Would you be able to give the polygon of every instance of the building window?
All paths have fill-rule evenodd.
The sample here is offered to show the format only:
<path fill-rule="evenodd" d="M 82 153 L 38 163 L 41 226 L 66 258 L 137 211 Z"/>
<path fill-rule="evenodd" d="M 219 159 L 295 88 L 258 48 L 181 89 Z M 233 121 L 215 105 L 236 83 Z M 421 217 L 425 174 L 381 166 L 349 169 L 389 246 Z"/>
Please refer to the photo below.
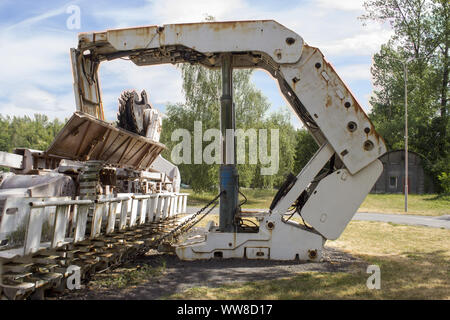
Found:
<path fill-rule="evenodd" d="M 392 176 L 390 177 L 389 178 L 389 187 L 392 188 L 397 188 L 397 177 L 393 176 Z"/>

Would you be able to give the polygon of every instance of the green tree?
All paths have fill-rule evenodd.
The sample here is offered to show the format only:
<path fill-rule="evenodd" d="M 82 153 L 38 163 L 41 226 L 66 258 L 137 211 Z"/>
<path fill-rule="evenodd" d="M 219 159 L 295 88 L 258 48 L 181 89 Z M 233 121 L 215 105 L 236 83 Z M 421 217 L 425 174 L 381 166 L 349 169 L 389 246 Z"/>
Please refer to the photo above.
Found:
<path fill-rule="evenodd" d="M 301 129 L 296 131 L 296 137 L 295 158 L 294 173 L 297 175 L 308 162 L 312 157 L 318 149 L 319 147 L 312 136 L 306 129 Z"/>
<path fill-rule="evenodd" d="M 236 128 L 245 130 L 250 129 L 267 129 L 278 128 L 280 135 L 280 169 L 275 176 L 260 176 L 261 164 L 249 164 L 247 159 L 246 163 L 237 165 L 240 178 L 240 185 L 246 187 L 265 187 L 270 188 L 280 184 L 284 173 L 292 170 L 294 162 L 295 132 L 286 114 L 278 113 L 267 115 L 270 105 L 265 96 L 251 83 L 252 70 L 246 69 L 235 69 L 233 73 L 233 95 L 236 112 Z M 211 128 L 220 129 L 221 70 L 210 70 L 198 65 L 184 64 L 180 66 L 183 80 L 183 87 L 186 103 L 182 104 L 173 104 L 167 105 L 167 118 L 164 119 L 161 140 L 168 148 L 163 155 L 170 160 L 170 152 L 178 142 L 171 141 L 172 132 L 179 128 L 186 128 L 194 136 L 194 121 L 202 121 L 202 133 Z M 195 191 L 217 190 L 219 179 L 219 164 L 194 164 L 194 154 L 191 153 L 191 164 L 178 164 L 184 184 L 190 184 Z M 202 149 L 211 143 L 210 141 L 202 141 Z M 246 141 L 248 151 L 249 141 Z"/>
<path fill-rule="evenodd" d="M 374 55 L 372 71 L 374 82 L 376 88 L 370 101 L 373 108 L 370 116 L 380 134 L 385 138 L 389 148 L 394 149 L 404 148 L 404 125 L 405 121 L 404 108 L 404 70 L 401 61 L 405 61 L 408 72 L 408 109 L 409 145 L 410 149 L 423 155 L 429 160 L 427 169 L 438 183 L 437 178 L 441 172 L 449 172 L 449 158 L 448 149 L 450 144 L 448 137 L 448 105 L 449 67 L 448 54 L 450 25 L 448 0 L 372 0 L 364 2 L 367 14 L 362 16 L 363 21 L 372 20 L 389 22 L 395 33 L 388 42 L 382 46 L 380 51 Z"/>
<path fill-rule="evenodd" d="M 12 152 L 14 148 L 21 147 L 42 150 L 46 150 L 52 142 L 57 134 L 63 127 L 64 123 L 57 119 L 50 121 L 46 115 L 35 114 L 33 119 L 27 116 L 19 117 L 14 116 L 14 117 L 0 115 L 0 125 L 2 129 L 0 132 L 0 151 Z"/>

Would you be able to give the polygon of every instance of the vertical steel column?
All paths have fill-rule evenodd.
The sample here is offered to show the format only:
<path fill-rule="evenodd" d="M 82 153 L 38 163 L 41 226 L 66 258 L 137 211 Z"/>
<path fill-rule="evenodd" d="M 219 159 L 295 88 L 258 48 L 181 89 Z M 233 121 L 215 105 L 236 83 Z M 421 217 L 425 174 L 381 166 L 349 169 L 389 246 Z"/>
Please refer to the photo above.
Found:
<path fill-rule="evenodd" d="M 222 152 L 222 161 L 220 169 L 220 191 L 223 192 L 220 197 L 220 209 L 219 230 L 223 232 L 235 232 L 236 228 L 234 220 L 235 214 L 238 207 L 238 176 L 235 164 L 236 163 L 235 146 L 235 112 L 232 93 L 233 89 L 232 74 L 232 58 L 231 54 L 224 54 L 222 57 L 222 95 L 220 100 L 221 104 L 221 130 Z M 228 139 L 227 137 L 228 130 Z"/>
<path fill-rule="evenodd" d="M 407 99 L 408 92 L 407 87 L 408 77 L 407 62 L 403 62 L 404 70 L 404 92 L 405 98 L 404 96 L 405 102 L 405 180 L 405 187 L 404 191 L 405 205 L 405 212 L 408 212 L 408 196 L 409 190 L 408 167 L 408 133 L 408 97 Z"/>

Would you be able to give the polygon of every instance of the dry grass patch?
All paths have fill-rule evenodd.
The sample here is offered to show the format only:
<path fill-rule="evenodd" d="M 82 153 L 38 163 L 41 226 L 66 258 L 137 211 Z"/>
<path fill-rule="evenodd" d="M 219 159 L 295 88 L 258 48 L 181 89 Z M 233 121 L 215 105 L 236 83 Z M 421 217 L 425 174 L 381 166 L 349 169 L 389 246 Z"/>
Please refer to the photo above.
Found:
<path fill-rule="evenodd" d="M 423 227 L 401 226 L 378 222 L 352 221 L 343 234 L 337 241 L 326 242 L 328 246 L 349 252 L 370 264 L 375 264 L 379 266 L 381 271 L 381 290 L 369 290 L 365 284 L 369 275 L 361 265 L 356 264 L 350 273 L 329 273 L 305 272 L 292 277 L 275 280 L 259 281 L 243 283 L 231 283 L 217 288 L 197 287 L 166 297 L 170 299 L 450 299 L 450 230 Z"/>
<path fill-rule="evenodd" d="M 90 285 L 98 288 L 117 289 L 129 289 L 141 284 L 153 278 L 163 275 L 167 266 L 163 259 L 160 266 L 155 267 L 145 264 L 141 264 L 130 262 L 121 267 L 117 268 L 110 272 L 103 274 L 96 274 Z"/>

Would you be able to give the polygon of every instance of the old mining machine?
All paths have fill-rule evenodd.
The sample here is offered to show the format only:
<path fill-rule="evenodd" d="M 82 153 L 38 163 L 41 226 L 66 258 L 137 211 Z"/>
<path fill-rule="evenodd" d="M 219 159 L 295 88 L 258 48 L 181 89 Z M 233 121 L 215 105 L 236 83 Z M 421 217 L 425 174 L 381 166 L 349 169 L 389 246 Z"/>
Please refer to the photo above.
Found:
<path fill-rule="evenodd" d="M 0 256 L 3 270 L 0 296 L 6 298 L 41 297 L 46 289 L 61 290 L 72 266 L 78 266 L 83 277 L 151 248 L 168 246 L 183 260 L 226 258 L 320 261 L 326 239 L 337 239 L 346 227 L 383 170 L 379 157 L 386 152 L 386 145 L 352 94 L 319 49 L 307 45 L 299 35 L 272 20 L 256 21 L 210 22 L 140 27 L 79 34 L 78 47 L 71 49 L 76 111 L 46 151 L 15 148 L 14 154 L 0 153 L 0 165 L 10 167 L 12 172 L 0 175 Z M 117 126 L 104 121 L 101 92 L 98 75 L 100 63 L 124 57 L 139 66 L 186 63 L 197 64 L 222 71 L 221 122 L 221 140 L 220 193 L 208 205 L 192 215 L 178 215 L 186 212 L 187 195 L 180 192 L 180 173 L 175 166 L 160 155 L 165 146 L 158 142 L 161 128 L 161 115 L 149 103 L 145 92 L 126 91 L 120 96 Z M 320 147 L 313 157 L 297 175 L 290 174 L 274 198 L 269 209 L 262 211 L 246 211 L 240 207 L 238 175 L 235 163 L 235 138 L 227 138 L 226 131 L 235 127 L 232 74 L 233 68 L 259 68 L 268 72 L 277 83 L 284 98 Z M 218 227 L 211 221 L 202 236 L 180 241 L 181 236 L 214 208 L 220 202 Z M 257 223 L 253 226 L 243 225 L 242 220 L 252 217 Z M 289 218 L 298 213 L 303 224 Z"/>

